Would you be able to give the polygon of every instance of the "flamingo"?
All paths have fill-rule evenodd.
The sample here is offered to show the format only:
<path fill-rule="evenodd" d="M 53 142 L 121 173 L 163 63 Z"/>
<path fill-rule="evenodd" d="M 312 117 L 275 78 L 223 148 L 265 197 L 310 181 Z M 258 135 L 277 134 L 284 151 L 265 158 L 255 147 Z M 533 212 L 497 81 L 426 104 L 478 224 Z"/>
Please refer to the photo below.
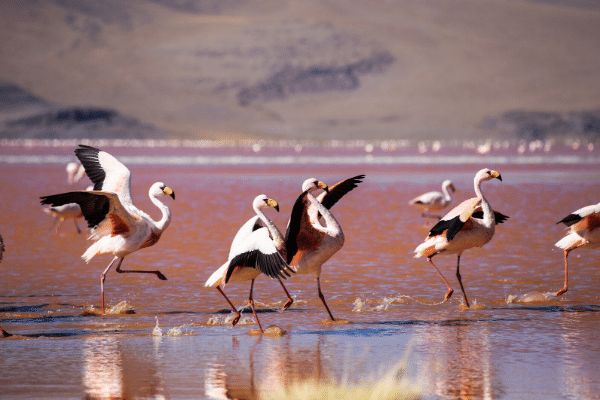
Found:
<path fill-rule="evenodd" d="M 289 272 L 293 272 L 278 249 L 284 249 L 283 237 L 272 221 L 261 210 L 269 207 L 279 211 L 278 202 L 262 194 L 254 199 L 252 205 L 256 215 L 248 220 L 238 231 L 232 243 L 227 261 L 211 275 L 206 282 L 205 287 L 215 287 L 221 293 L 236 315 L 232 323 L 235 327 L 241 315 L 222 290 L 222 286 L 228 283 L 251 281 L 249 302 L 261 333 L 263 330 L 255 310 L 253 298 L 253 287 L 255 279 L 262 273 L 272 278 L 285 278 L 290 276 Z M 280 282 L 286 291 L 285 286 Z"/>
<path fill-rule="evenodd" d="M 448 288 L 444 301 L 448 301 L 454 291 L 431 259 L 438 254 L 457 254 L 457 260 L 456 275 L 460 285 L 466 306 L 470 307 L 464 288 L 459 270 L 460 260 L 462 253 L 469 248 L 481 247 L 490 241 L 494 234 L 496 224 L 504 222 L 508 217 L 498 212 L 493 211 L 487 200 L 481 192 L 481 183 L 495 178 L 502 181 L 500 173 L 489 169 L 482 169 L 476 175 L 474 179 L 475 192 L 477 197 L 466 200 L 457 206 L 447 214 L 431 229 L 427 238 L 415 250 L 415 259 L 424 255 L 440 276 Z"/>
<path fill-rule="evenodd" d="M 175 199 L 174 191 L 161 182 L 154 183 L 149 190 L 149 197 L 162 213 L 162 218 L 155 222 L 150 216 L 133 205 L 130 193 L 131 174 L 127 167 L 107 152 L 88 146 L 80 145 L 75 154 L 84 166 L 87 174 L 94 184 L 94 191 L 77 191 L 41 197 L 41 203 L 50 205 L 54 207 L 72 203 L 78 204 L 92 232 L 91 239 L 96 240 L 81 257 L 88 263 L 95 255 L 111 254 L 114 258 L 101 274 L 102 315 L 105 315 L 104 289 L 105 275 L 118 259 L 116 270 L 119 273 L 152 273 L 162 280 L 168 280 L 159 270 L 122 270 L 121 265 L 126 256 L 136 251 L 156 244 L 171 221 L 171 211 L 157 197 L 167 195 Z"/>
<path fill-rule="evenodd" d="M 83 165 L 73 162 L 69 162 L 66 167 L 66 169 L 68 177 L 68 183 L 71 184 L 78 182 L 83 176 L 85 173 L 85 169 Z"/>
<path fill-rule="evenodd" d="M 345 238 L 341 226 L 329 210 L 339 200 L 346 194 L 357 186 L 364 179 L 365 175 L 359 175 L 339 182 L 330 188 L 324 183 L 312 178 L 305 180 L 302 187 L 303 192 L 295 202 L 287 228 L 285 238 L 287 257 L 287 261 L 291 268 L 298 274 L 312 274 L 316 277 L 318 294 L 326 309 L 331 320 L 336 321 L 327 304 L 321 289 L 320 280 L 321 269 L 323 264 L 342 248 Z M 311 193 L 322 188 L 324 192 L 317 198 Z M 325 221 L 325 225 L 321 224 L 320 219 L 321 215 Z"/>
<path fill-rule="evenodd" d="M 417 197 L 411 200 L 408 204 L 420 207 L 423 209 L 422 217 L 432 217 L 441 219 L 441 216 L 429 214 L 431 211 L 435 212 L 440 211 L 447 207 L 450 203 L 452 199 L 449 190 L 454 193 L 456 189 L 450 180 L 445 180 L 442 184 L 442 192 L 434 191 L 428 192 Z"/>
<path fill-rule="evenodd" d="M 77 223 L 77 219 L 83 218 L 83 214 L 80 206 L 76 203 L 69 203 L 60 206 L 50 207 L 44 208 L 43 211 L 48 214 L 54 216 L 55 220 L 55 233 L 58 234 L 60 228 L 65 220 L 72 219 L 78 233 L 81 234 L 81 230 Z M 89 186 L 85 191 L 93 191 L 93 186 Z"/>
<path fill-rule="evenodd" d="M 564 253 L 565 270 L 564 287 L 555 294 L 555 296 L 560 296 L 568 290 L 568 254 L 573 250 L 580 248 L 596 249 L 600 247 L 600 228 L 600 211 L 600 202 L 599 204 L 587 206 L 573 212 L 561 220 L 556 224 L 564 223 L 568 228 L 566 236 L 564 237 L 555 244 L 556 247 L 563 249 Z"/>

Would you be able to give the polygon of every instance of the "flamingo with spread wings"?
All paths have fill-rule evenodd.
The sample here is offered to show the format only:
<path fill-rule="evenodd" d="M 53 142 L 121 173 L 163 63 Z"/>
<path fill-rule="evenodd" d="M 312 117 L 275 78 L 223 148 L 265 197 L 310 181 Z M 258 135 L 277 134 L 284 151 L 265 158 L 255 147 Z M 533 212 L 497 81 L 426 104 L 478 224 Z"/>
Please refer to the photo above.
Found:
<path fill-rule="evenodd" d="M 291 268 L 298 274 L 311 274 L 315 275 L 317 282 L 318 295 L 325 307 L 331 320 L 335 321 L 321 290 L 320 279 L 322 265 L 341 249 L 344 243 L 345 239 L 341 226 L 329 210 L 334 205 L 345 195 L 356 187 L 364 179 L 365 175 L 359 175 L 339 182 L 330 188 L 324 183 L 312 178 L 305 180 L 302 187 L 303 192 L 295 202 L 286 232 L 285 238 L 287 261 Z M 323 193 L 316 198 L 312 193 L 323 188 Z M 325 224 L 320 223 L 323 216 Z"/>
<path fill-rule="evenodd" d="M 81 145 L 74 152 L 84 167 L 87 174 L 94 184 L 94 191 L 77 191 L 41 197 L 41 203 L 50 205 L 54 207 L 72 203 L 78 204 L 92 232 L 91 239 L 96 240 L 81 257 L 88 263 L 94 256 L 108 254 L 114 257 L 101 275 L 102 316 L 105 314 L 104 287 L 105 275 L 118 259 L 116 270 L 119 273 L 153 273 L 161 280 L 168 279 L 158 270 L 124 270 L 120 268 L 126 256 L 136 251 L 156 244 L 171 221 L 171 211 L 157 197 L 167 195 L 175 199 L 174 191 L 161 182 L 154 183 L 149 190 L 149 198 L 161 210 L 162 218 L 156 222 L 148 215 L 134 205 L 130 194 L 131 174 L 128 168 L 107 152 L 89 146 Z"/>

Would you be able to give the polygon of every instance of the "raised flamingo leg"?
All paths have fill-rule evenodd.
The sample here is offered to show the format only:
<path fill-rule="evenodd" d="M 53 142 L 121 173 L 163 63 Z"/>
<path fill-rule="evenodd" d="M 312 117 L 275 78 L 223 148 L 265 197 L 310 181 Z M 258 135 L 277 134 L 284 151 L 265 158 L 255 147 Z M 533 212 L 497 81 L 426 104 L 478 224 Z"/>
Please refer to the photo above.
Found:
<path fill-rule="evenodd" d="M 251 307 L 257 323 L 262 334 L 264 332 L 257 316 L 254 305 L 253 296 L 253 291 L 254 279 L 252 279 L 251 284 L 249 299 L 249 304 L 250 302 Z"/>
<path fill-rule="evenodd" d="M 116 256 L 115 256 L 108 266 L 103 272 L 101 275 L 101 296 L 102 302 L 101 300 L 102 308 L 102 315 L 105 315 L 105 311 L 104 290 L 104 286 L 105 276 L 108 271 L 114 263 L 120 257 Z M 123 260 L 123 258 L 121 258 L 119 263 L 119 267 L 120 265 Z"/>
<path fill-rule="evenodd" d="M 318 290 L 318 294 L 324 305 L 332 321 L 335 321 L 335 319 L 330 311 L 330 310 L 326 302 L 323 294 L 322 293 L 320 283 L 320 279 L 321 278 L 317 277 Z"/>
<path fill-rule="evenodd" d="M 285 286 L 280 278 L 278 278 L 279 282 L 281 285 L 283 289 L 286 294 L 288 299 L 286 303 L 284 304 L 283 309 L 283 310 L 287 310 L 293 303 L 294 301 L 291 297 Z"/>
<path fill-rule="evenodd" d="M 571 250 L 564 250 L 565 271 L 564 283 L 564 287 L 555 294 L 555 296 L 559 296 L 568 291 L 568 260 L 567 258 L 570 251 Z"/>
<path fill-rule="evenodd" d="M 457 261 L 457 266 L 456 275 L 460 285 L 463 295 L 466 304 L 470 309 L 470 307 L 464 288 L 462 283 L 461 276 L 459 270 L 460 256 L 459 254 Z"/>
<path fill-rule="evenodd" d="M 432 261 L 431 257 L 427 257 L 428 262 L 432 265 L 444 282 L 448 288 L 448 290 L 445 296 L 444 301 L 444 302 L 448 300 L 449 300 L 453 293 L 453 290 L 447 281 L 437 267 L 436 267 Z"/>
<path fill-rule="evenodd" d="M 166 276 L 163 275 L 160 271 L 156 270 L 124 270 L 120 269 L 121 264 L 122 260 L 117 267 L 115 272 L 122 273 L 149 273 L 154 274 L 161 280 L 167 280 Z"/>
<path fill-rule="evenodd" d="M 233 310 L 236 315 L 233 321 L 232 322 L 232 326 L 235 326 L 238 322 L 240 318 L 240 314 L 238 311 L 219 286 L 216 286 L 216 289 L 221 293 Z"/>

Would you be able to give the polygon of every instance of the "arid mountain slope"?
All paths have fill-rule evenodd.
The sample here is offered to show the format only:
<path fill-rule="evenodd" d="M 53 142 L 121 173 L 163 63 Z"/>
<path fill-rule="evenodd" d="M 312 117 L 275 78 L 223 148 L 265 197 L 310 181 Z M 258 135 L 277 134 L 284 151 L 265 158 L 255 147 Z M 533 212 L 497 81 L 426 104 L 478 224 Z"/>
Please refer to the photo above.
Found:
<path fill-rule="evenodd" d="M 283 1 L 266 0 L 192 1 L 162 0 L 146 1 L 40 0 L 29 2 L 10 0 L 0 3 L 0 80 L 13 83 L 47 102 L 67 107 L 92 107 L 110 109 L 156 127 L 176 137 L 219 138 L 253 137 L 288 138 L 438 138 L 477 137 L 482 134 L 481 125 L 490 116 L 515 110 L 565 113 L 600 108 L 600 36 L 598 32 L 600 12 L 593 1 L 578 1 L 575 8 L 556 1 L 494 0 L 422 1 L 329 0 Z"/>

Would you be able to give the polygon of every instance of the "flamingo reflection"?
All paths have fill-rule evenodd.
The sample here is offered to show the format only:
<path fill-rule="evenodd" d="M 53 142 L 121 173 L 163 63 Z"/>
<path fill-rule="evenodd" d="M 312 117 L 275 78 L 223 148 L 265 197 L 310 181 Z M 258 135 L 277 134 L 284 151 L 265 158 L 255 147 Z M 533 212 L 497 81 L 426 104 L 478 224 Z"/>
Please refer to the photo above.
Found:
<path fill-rule="evenodd" d="M 129 349 L 129 342 L 124 342 L 113 336 L 103 336 L 101 337 L 92 337 L 85 340 L 83 347 L 84 356 L 83 383 L 85 390 L 85 399 L 114 399 L 147 398 L 159 399 L 164 398 L 160 375 L 158 371 L 156 355 L 145 353 L 132 343 Z"/>
<path fill-rule="evenodd" d="M 475 326 L 465 325 L 453 326 L 439 325 L 437 326 L 427 326 L 420 337 L 421 349 L 426 353 L 421 361 L 427 366 L 422 377 L 426 391 L 425 396 L 433 396 L 443 398 L 466 399 L 480 398 L 485 399 L 491 399 L 501 397 L 497 389 L 501 386 L 494 374 L 491 357 L 492 351 L 489 330 L 487 326 Z"/>

